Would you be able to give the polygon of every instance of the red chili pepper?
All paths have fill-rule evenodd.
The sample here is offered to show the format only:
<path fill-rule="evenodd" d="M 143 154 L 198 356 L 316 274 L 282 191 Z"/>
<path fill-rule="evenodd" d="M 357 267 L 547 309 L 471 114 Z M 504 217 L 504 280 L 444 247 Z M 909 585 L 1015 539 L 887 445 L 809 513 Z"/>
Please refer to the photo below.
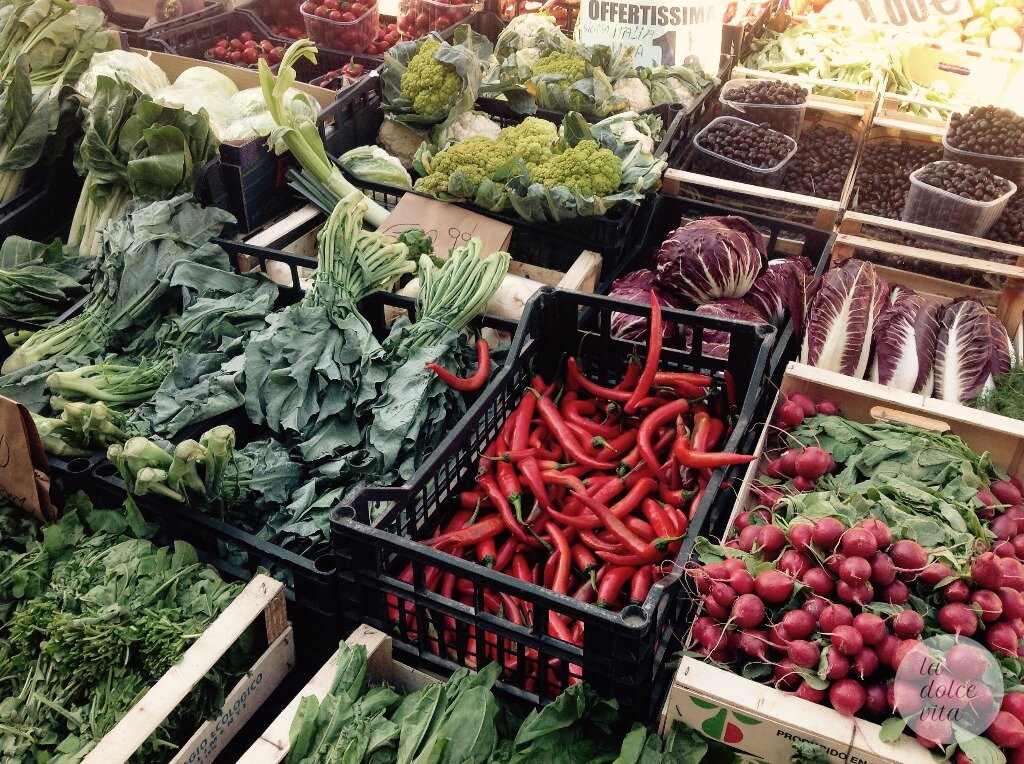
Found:
<path fill-rule="evenodd" d="M 744 455 L 728 452 L 699 452 L 690 448 L 688 438 L 677 439 L 672 451 L 680 465 L 694 469 L 704 469 L 713 470 L 719 467 L 738 464 L 747 464 L 757 459 L 755 455 Z"/>
<path fill-rule="evenodd" d="M 678 382 L 667 383 L 661 384 L 655 383 L 655 389 L 673 391 L 676 395 L 690 399 L 697 399 L 702 398 L 708 394 L 707 390 L 699 386 L 680 381 Z"/>
<path fill-rule="evenodd" d="M 556 594 L 568 594 L 569 580 L 572 558 L 568 541 L 560 529 L 554 523 L 550 522 L 544 527 L 554 546 L 558 557 L 557 567 L 553 584 L 551 588 Z"/>
<path fill-rule="evenodd" d="M 477 360 L 477 369 L 471 376 L 464 378 L 454 374 L 436 363 L 427 364 L 426 369 L 433 371 L 440 379 L 453 389 L 463 392 L 468 392 L 478 390 L 484 386 L 490 373 L 490 349 L 486 340 L 481 339 L 476 342 Z"/>
<path fill-rule="evenodd" d="M 624 481 L 620 478 L 609 476 L 608 480 L 593 480 L 588 484 L 587 493 L 603 504 L 607 504 L 621 493 L 625 487 Z M 581 509 L 579 503 L 570 497 L 562 506 L 563 513 L 577 515 Z"/>
<path fill-rule="evenodd" d="M 497 550 L 493 536 L 483 540 L 477 544 L 475 549 L 476 553 L 476 558 L 478 562 L 490 568 L 494 566 L 497 556 Z"/>
<path fill-rule="evenodd" d="M 660 500 L 667 504 L 675 506 L 681 506 L 686 502 L 691 494 L 683 489 L 671 490 L 665 483 L 660 483 L 658 489 L 658 495 Z"/>
<path fill-rule="evenodd" d="M 707 387 L 712 384 L 713 378 L 707 375 L 687 372 L 676 372 L 660 371 L 655 373 L 654 382 L 655 385 L 672 385 L 678 383 L 682 383 L 699 387 Z"/>
<path fill-rule="evenodd" d="M 628 516 L 621 519 L 624 525 L 642 540 L 649 543 L 653 541 L 656 537 L 653 527 L 647 521 L 635 516 Z"/>
<path fill-rule="evenodd" d="M 576 644 L 571 632 L 560 614 L 550 611 L 548 613 L 548 630 L 550 635 L 571 644 Z"/>
<path fill-rule="evenodd" d="M 650 545 L 636 536 L 623 522 L 606 507 L 585 494 L 575 494 L 584 505 L 591 509 L 608 531 L 612 533 L 618 541 L 624 545 L 629 553 L 639 556 L 649 553 Z"/>
<path fill-rule="evenodd" d="M 532 459 L 527 459 L 518 464 L 519 470 L 529 488 L 533 494 L 538 505 L 547 511 L 553 510 L 554 506 L 550 498 L 543 480 L 539 466 L 536 460 Z"/>
<path fill-rule="evenodd" d="M 545 588 L 549 589 L 553 588 L 560 556 L 557 550 L 549 555 L 545 562 L 541 583 Z"/>
<path fill-rule="evenodd" d="M 516 600 L 506 593 L 498 593 L 502 604 L 502 609 L 506 617 L 515 625 L 523 625 L 523 620 Z"/>
<path fill-rule="evenodd" d="M 598 566 L 597 560 L 593 553 L 588 547 L 581 543 L 574 543 L 571 547 L 572 560 L 579 571 L 588 576 L 595 572 Z"/>
<path fill-rule="evenodd" d="M 728 369 L 723 374 L 728 405 L 730 411 L 735 410 L 737 403 L 737 394 L 735 382 L 733 375 Z"/>
<path fill-rule="evenodd" d="M 555 386 L 554 383 L 548 383 L 539 375 L 535 375 L 531 378 L 530 387 L 538 392 L 542 395 L 549 395 Z"/>
<path fill-rule="evenodd" d="M 645 360 L 644 367 L 637 384 L 624 407 L 625 412 L 629 414 L 635 412 L 637 403 L 648 396 L 654 381 L 659 365 L 662 346 L 662 320 L 661 309 L 654 290 L 650 290 L 651 318 L 649 322 L 649 340 L 647 356 Z"/>
<path fill-rule="evenodd" d="M 501 572 L 505 571 L 509 566 L 518 548 L 518 541 L 514 538 L 516 537 L 509 535 L 498 549 L 494 565 L 495 570 Z"/>
<path fill-rule="evenodd" d="M 479 478 L 479 485 L 498 510 L 498 518 L 504 522 L 508 530 L 521 543 L 534 547 L 539 546 L 540 542 L 528 534 L 518 520 L 510 504 L 492 476 L 486 475 Z"/>
<path fill-rule="evenodd" d="M 686 413 L 689 408 L 689 403 L 683 398 L 661 407 L 646 417 L 640 425 L 638 433 L 637 445 L 640 450 L 641 456 L 651 471 L 658 475 L 660 464 L 652 441 L 655 431 L 664 424 L 673 420 L 676 416 Z"/>
<path fill-rule="evenodd" d="M 573 475 L 557 471 L 546 471 L 541 473 L 541 478 L 545 484 L 563 486 L 575 491 L 586 492 L 586 488 L 579 478 Z"/>
<path fill-rule="evenodd" d="M 597 452 L 593 445 L 593 439 L 596 435 L 583 427 L 573 422 L 565 421 L 565 426 L 574 436 L 584 452 L 592 454 Z"/>
<path fill-rule="evenodd" d="M 453 513 L 444 527 L 444 533 L 458 530 L 466 526 L 473 517 L 473 513 L 464 509 L 459 509 Z"/>
<path fill-rule="evenodd" d="M 640 377 L 643 367 L 638 363 L 631 361 L 627 365 L 625 373 L 622 380 L 613 388 L 619 391 L 630 391 Z"/>
<path fill-rule="evenodd" d="M 536 407 L 536 397 L 528 392 L 524 394 L 515 412 L 516 419 L 510 443 L 511 450 L 517 452 L 525 450 L 529 447 L 529 436 L 531 424 Z"/>
<path fill-rule="evenodd" d="M 677 531 L 674 523 L 665 507 L 654 499 L 646 498 L 641 502 L 641 512 L 650 524 L 654 532 L 657 537 L 669 537 L 681 534 Z"/>
<path fill-rule="evenodd" d="M 572 461 L 580 465 L 597 470 L 612 470 L 617 466 L 613 463 L 600 461 L 591 457 L 585 452 L 571 432 L 565 425 L 553 401 L 543 397 L 538 399 L 538 410 L 543 420 Z"/>
<path fill-rule="evenodd" d="M 570 357 L 567 362 L 567 375 L 568 379 L 595 397 L 626 404 L 632 394 L 630 391 L 604 387 L 585 377 L 582 373 L 574 357 Z"/>
<path fill-rule="evenodd" d="M 492 537 L 505 530 L 503 519 L 500 515 L 491 515 L 483 520 L 460 530 L 450 532 L 422 542 L 424 545 L 439 548 L 472 546 L 487 538 Z"/>
<path fill-rule="evenodd" d="M 590 442 L 594 437 L 599 436 L 605 438 L 615 438 L 622 434 L 619 429 L 610 425 L 596 423 L 590 419 L 580 410 L 579 406 L 569 405 L 563 407 L 563 413 L 567 423 L 583 430 L 586 434 L 584 442 Z M 576 401 L 577 405 L 591 402 Z"/>
<path fill-rule="evenodd" d="M 639 555 L 628 553 L 617 553 L 598 550 L 594 552 L 606 565 L 615 566 L 639 566 L 659 562 L 676 554 L 681 542 L 677 539 L 658 539 L 650 546 L 645 554 Z M 664 544 L 664 548 L 659 551 L 657 547 L 658 542 Z"/>
<path fill-rule="evenodd" d="M 597 606 L 605 608 L 611 607 L 619 598 L 626 583 L 631 580 L 636 571 L 635 567 L 614 567 L 606 570 L 599 583 Z"/>
<path fill-rule="evenodd" d="M 531 571 L 524 555 L 520 553 L 516 553 L 513 558 L 511 569 L 512 576 L 524 582 L 533 584 L 537 583 L 536 578 Z"/>
<path fill-rule="evenodd" d="M 593 502 L 605 509 L 621 524 L 620 518 L 627 516 L 635 510 L 643 498 L 656 488 L 656 482 L 650 478 L 641 478 L 628 492 L 622 499 L 610 507 L 605 507 L 605 503 L 598 498 L 606 492 L 600 491 L 592 497 L 586 495 L 586 501 L 582 498 L 584 494 L 574 492 L 574 497 L 580 497 L 579 501 L 591 507 Z M 551 515 L 556 521 L 578 530 L 585 529 L 592 529 L 602 526 L 608 527 L 607 523 L 595 512 L 586 513 L 582 512 L 578 515 L 568 515 L 554 510 Z M 613 489 L 609 488 L 608 493 Z"/>
<path fill-rule="evenodd" d="M 701 486 L 700 488 L 693 497 L 688 510 L 687 519 L 692 521 L 703 498 L 706 486 Z"/>
<path fill-rule="evenodd" d="M 522 488 L 519 482 L 515 468 L 512 464 L 504 462 L 498 462 L 496 472 L 496 479 L 498 486 L 513 509 L 517 520 L 522 523 Z"/>
<path fill-rule="evenodd" d="M 596 595 L 595 583 L 588 579 L 579 586 L 573 595 L 573 598 L 581 602 L 588 603 L 594 602 Z"/>
<path fill-rule="evenodd" d="M 725 425 L 719 418 L 712 418 L 708 425 L 708 431 L 706 443 L 707 450 L 711 450 L 717 445 L 724 434 L 726 429 Z"/>
<path fill-rule="evenodd" d="M 477 510 L 482 506 L 489 503 L 484 496 L 474 491 L 465 491 L 460 494 L 460 507 L 471 510 Z"/>
<path fill-rule="evenodd" d="M 606 541 L 600 538 L 593 530 L 587 529 L 579 529 L 578 534 L 581 542 L 594 551 L 604 551 L 616 553 L 621 553 L 624 549 L 620 543 Z"/>
<path fill-rule="evenodd" d="M 630 599 L 633 605 L 642 605 L 646 598 L 653 584 L 653 568 L 649 564 L 640 568 L 632 578 Z"/>
<path fill-rule="evenodd" d="M 675 491 L 680 490 L 682 484 L 679 466 L 673 455 L 670 457 L 662 471 L 666 480 L 658 482 L 667 483 L 669 489 Z"/>

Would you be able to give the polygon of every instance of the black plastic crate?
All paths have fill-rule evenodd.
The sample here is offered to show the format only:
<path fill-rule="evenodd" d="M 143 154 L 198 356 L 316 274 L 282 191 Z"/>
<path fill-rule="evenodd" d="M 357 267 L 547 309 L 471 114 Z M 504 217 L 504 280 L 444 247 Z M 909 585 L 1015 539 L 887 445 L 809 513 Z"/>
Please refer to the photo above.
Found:
<path fill-rule="evenodd" d="M 546 289 L 531 301 L 520 325 L 515 361 L 473 406 L 461 425 L 405 488 L 370 488 L 347 498 L 331 513 L 332 539 L 339 570 L 342 608 L 351 618 L 371 624 L 391 635 L 403 662 L 447 674 L 464 665 L 481 664 L 489 660 L 469 647 L 468 636 L 494 647 L 502 664 L 507 654 L 518 662 L 499 679 L 503 691 L 534 704 L 550 700 L 553 687 L 546 669 L 550 664 L 562 687 L 570 678 L 586 680 L 601 696 L 617 698 L 625 716 L 649 719 L 659 709 L 658 687 L 666 658 L 672 651 L 674 626 L 685 599 L 679 565 L 653 587 L 645 603 L 612 613 L 419 544 L 451 516 L 458 504 L 458 494 L 474 482 L 479 457 L 518 404 L 534 373 L 551 380 L 561 368 L 566 354 L 579 354 L 589 376 L 610 384 L 621 377 L 635 343 L 614 339 L 609 329 L 613 312 L 649 315 L 649 307 L 576 292 Z M 720 377 L 729 371 L 734 381 L 740 413 L 724 450 L 737 448 L 754 412 L 775 332 L 772 327 L 700 317 L 688 311 L 664 310 L 664 318 L 695 332 L 689 349 L 664 348 L 662 368 L 705 371 Z M 532 604 L 533 626 L 519 625 L 484 611 L 483 592 L 504 593 Z M 427 569 L 450 573 L 471 583 L 474 608 L 426 589 Z M 725 472 L 716 471 L 691 523 L 676 562 L 686 560 Z M 585 623 L 582 648 L 548 636 L 549 614 L 560 613 Z M 730 356 L 726 361 L 702 357 L 700 335 L 710 329 L 730 332 Z M 528 677 L 526 651 L 537 651 L 533 664 L 545 668 Z M 417 629 L 406 629 L 404 614 L 415 611 Z M 403 583 L 397 575 L 411 564 L 413 583 Z M 593 318 L 585 327 L 578 322 L 582 310 Z"/>
<path fill-rule="evenodd" d="M 339 90 L 325 77 L 331 72 L 339 69 L 350 62 L 362 65 L 367 73 L 379 70 L 383 65 L 383 58 L 361 54 L 339 52 L 324 48 L 318 48 L 316 65 L 303 58 L 296 62 L 295 67 L 297 81 L 307 83 L 330 90 Z M 357 87 L 359 83 L 355 83 L 352 88 Z"/>
<path fill-rule="evenodd" d="M 259 39 L 267 39 L 287 49 L 289 43 L 286 39 L 275 37 L 261 20 L 253 14 L 245 10 L 234 10 L 191 21 L 157 33 L 149 34 L 139 45 L 144 48 L 173 54 L 202 61 L 206 60 L 227 65 L 235 65 L 246 68 L 244 64 L 231 64 L 207 58 L 206 52 L 219 40 L 236 38 L 243 31 L 250 31 Z"/>
<path fill-rule="evenodd" d="M 77 139 L 73 137 L 62 155 L 50 166 L 34 168 L 27 173 L 22 188 L 16 196 L 0 207 L 0 242 L 13 235 L 18 235 L 40 241 L 48 241 L 58 237 L 63 238 L 69 231 L 84 180 L 75 173 L 72 160 Z"/>
<path fill-rule="evenodd" d="M 124 34 L 130 45 L 137 47 L 136 43 L 154 34 L 158 34 L 175 28 L 179 26 L 215 16 L 224 11 L 224 6 L 218 2 L 206 2 L 201 9 L 158 24 L 146 26 L 151 17 L 136 13 L 131 13 L 120 8 L 117 0 L 100 0 L 101 8 L 109 21 L 117 27 Z"/>
<path fill-rule="evenodd" d="M 600 294 L 608 294 L 615 280 L 633 271 L 649 266 L 660 245 L 672 230 L 693 220 L 704 217 L 733 215 L 745 218 L 758 228 L 764 236 L 769 260 L 785 257 L 805 256 L 811 261 L 815 275 L 820 276 L 827 268 L 836 234 L 798 223 L 761 214 L 756 214 L 714 204 L 676 196 L 660 195 L 647 210 L 639 226 L 644 235 L 634 246 L 628 258 L 622 261 L 614 271 L 607 274 L 595 291 Z M 778 384 L 787 364 L 798 357 L 803 337 L 795 335 L 792 320 L 788 318 L 779 329 L 767 369 L 768 382 Z"/>

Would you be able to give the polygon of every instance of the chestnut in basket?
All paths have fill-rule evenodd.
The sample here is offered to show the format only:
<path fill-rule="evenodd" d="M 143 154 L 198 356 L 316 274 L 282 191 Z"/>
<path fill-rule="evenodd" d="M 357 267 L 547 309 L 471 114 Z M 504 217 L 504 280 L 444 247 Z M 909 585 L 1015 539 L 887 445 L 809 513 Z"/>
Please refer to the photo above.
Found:
<path fill-rule="evenodd" d="M 791 145 L 785 135 L 771 129 L 767 122 L 756 125 L 743 124 L 735 121 L 722 121 L 704 133 L 698 142 L 701 147 L 718 155 L 759 169 L 766 169 L 774 167 L 784 160 L 791 150 Z"/>
<path fill-rule="evenodd" d="M 921 170 L 917 177 L 919 181 L 928 185 L 957 195 L 965 199 L 982 202 L 990 202 L 1006 194 L 1010 189 L 1010 183 L 1004 179 L 994 175 L 990 169 L 952 161 L 939 161 L 928 165 Z"/>
<path fill-rule="evenodd" d="M 974 106 L 965 114 L 957 113 L 951 116 L 947 137 L 949 145 L 960 150 L 996 156 L 1024 158 L 1024 117 L 1008 109 L 991 106 Z"/>

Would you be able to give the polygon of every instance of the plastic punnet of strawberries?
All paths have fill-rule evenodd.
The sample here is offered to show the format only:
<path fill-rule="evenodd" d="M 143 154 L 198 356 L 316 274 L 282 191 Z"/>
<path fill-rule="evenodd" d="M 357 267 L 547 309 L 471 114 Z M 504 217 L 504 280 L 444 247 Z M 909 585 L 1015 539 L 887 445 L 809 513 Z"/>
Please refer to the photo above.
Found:
<path fill-rule="evenodd" d="M 462 0 L 402 0 L 397 25 L 398 31 L 407 38 L 414 39 L 421 37 L 432 31 L 442 31 L 465 20 L 473 11 L 473 3 Z"/>

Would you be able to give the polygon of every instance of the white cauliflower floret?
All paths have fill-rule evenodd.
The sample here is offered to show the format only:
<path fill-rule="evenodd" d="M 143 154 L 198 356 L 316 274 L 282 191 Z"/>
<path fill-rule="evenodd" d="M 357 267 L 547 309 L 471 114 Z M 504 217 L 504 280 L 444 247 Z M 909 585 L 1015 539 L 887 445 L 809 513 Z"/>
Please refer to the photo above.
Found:
<path fill-rule="evenodd" d="M 471 111 L 462 114 L 446 129 L 438 142 L 440 146 L 449 141 L 459 142 L 475 136 L 483 136 L 495 141 L 501 130 L 500 126 L 485 114 Z"/>
<path fill-rule="evenodd" d="M 502 34 L 503 37 L 518 35 L 520 39 L 519 48 L 531 47 L 537 34 L 541 29 L 555 29 L 559 28 L 557 23 L 551 15 L 544 13 L 531 13 L 518 16 L 511 20 Z"/>
<path fill-rule="evenodd" d="M 543 54 L 539 48 L 533 47 L 529 47 L 516 52 L 516 65 L 521 68 L 532 71 Z"/>
<path fill-rule="evenodd" d="M 688 107 L 694 103 L 695 97 L 684 80 L 673 77 L 666 81 L 676 94 L 676 98 L 675 102 L 682 104 Z"/>
<path fill-rule="evenodd" d="M 377 143 L 390 154 L 397 158 L 406 169 L 411 168 L 416 152 L 425 141 L 424 137 L 405 125 L 391 120 L 385 120 L 381 126 L 377 138 Z"/>
<path fill-rule="evenodd" d="M 631 110 L 636 111 L 642 111 L 653 106 L 650 90 L 639 77 L 629 77 L 620 79 L 614 83 L 612 94 L 627 101 Z"/>
<path fill-rule="evenodd" d="M 647 132 L 642 131 L 631 121 L 625 121 L 612 125 L 612 132 L 623 145 L 639 144 L 642 151 L 649 154 L 653 154 L 654 148 L 654 138 Z"/>

